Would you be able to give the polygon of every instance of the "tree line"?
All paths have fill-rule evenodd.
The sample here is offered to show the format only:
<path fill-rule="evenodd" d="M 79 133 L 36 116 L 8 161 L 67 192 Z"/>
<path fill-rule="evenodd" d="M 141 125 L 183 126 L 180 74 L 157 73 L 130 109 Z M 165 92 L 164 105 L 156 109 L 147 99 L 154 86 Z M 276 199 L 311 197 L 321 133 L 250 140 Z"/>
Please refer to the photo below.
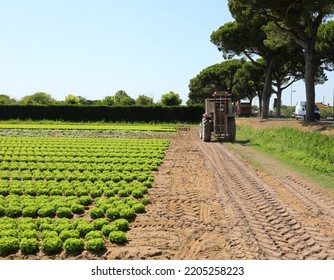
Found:
<path fill-rule="evenodd" d="M 69 105 L 85 105 L 108 106 L 127 106 L 136 105 L 141 106 L 152 105 L 173 106 L 177 106 L 181 105 L 182 101 L 178 93 L 171 91 L 161 96 L 161 100 L 155 103 L 153 98 L 145 95 L 140 95 L 135 99 L 131 97 L 123 90 L 119 90 L 113 95 L 107 96 L 100 100 L 89 100 L 84 97 L 71 94 L 66 95 L 64 100 L 60 101 L 56 100 L 51 95 L 44 92 L 38 92 L 31 95 L 25 96 L 19 100 L 16 99 L 4 94 L 0 94 L 0 104 L 5 105 L 15 105 L 13 104 L 22 105 L 58 105 L 62 104 Z"/>
<path fill-rule="evenodd" d="M 224 61 L 210 66 L 204 69 L 195 77 L 190 80 L 187 105 L 203 104 L 205 99 L 212 96 L 213 91 L 230 91 L 234 97 L 235 101 L 247 98 L 251 101 L 258 96 L 261 118 L 268 118 L 270 99 L 273 94 L 277 96 L 276 111 L 277 116 L 281 116 L 281 97 L 283 90 L 289 87 L 298 80 L 304 80 L 307 106 L 306 121 L 315 121 L 315 85 L 325 83 L 328 79 L 326 73 L 334 69 L 334 23 L 332 19 L 334 15 L 334 0 L 313 1 L 309 0 L 228 0 L 228 7 L 234 21 L 226 23 L 211 33 L 210 40 L 222 54 Z M 124 90 L 119 90 L 113 95 L 107 96 L 101 100 L 89 100 L 83 97 L 68 94 L 63 101 L 57 101 L 48 94 L 39 92 L 25 97 L 18 101 L 6 95 L 0 95 L 0 104 L 25 104 L 30 105 L 41 104 L 45 105 L 56 104 L 67 104 L 113 106 L 152 105 L 176 106 L 182 103 L 179 94 L 171 92 L 162 95 L 160 101 L 155 103 L 152 98 L 144 95 L 139 95 L 137 99 L 133 99 Z"/>
<path fill-rule="evenodd" d="M 226 90 L 232 93 L 236 100 L 247 98 L 251 100 L 255 97 L 259 98 L 260 109 L 262 118 L 269 118 L 269 105 L 272 94 L 277 94 L 277 108 L 276 115 L 280 115 L 282 91 L 298 80 L 304 80 L 307 105 L 306 120 L 315 121 L 314 111 L 315 107 L 315 85 L 323 83 L 327 81 L 326 71 L 332 71 L 334 67 L 334 21 L 330 19 L 334 16 L 334 5 L 333 0 L 314 1 L 304 0 L 228 0 L 228 6 L 234 21 L 226 23 L 211 34 L 210 40 L 222 53 L 224 61 L 203 69 L 197 76 L 190 80 L 189 87 L 189 99 L 187 104 L 194 104 L 201 103 L 216 90 Z"/>

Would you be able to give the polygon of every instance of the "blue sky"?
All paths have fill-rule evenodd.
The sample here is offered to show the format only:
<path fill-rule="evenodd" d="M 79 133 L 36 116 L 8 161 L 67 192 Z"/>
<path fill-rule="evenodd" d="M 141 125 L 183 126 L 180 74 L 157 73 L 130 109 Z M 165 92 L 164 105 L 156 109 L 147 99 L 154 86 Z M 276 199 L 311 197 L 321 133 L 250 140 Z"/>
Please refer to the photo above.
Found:
<path fill-rule="evenodd" d="M 5 94 L 17 99 L 41 91 L 51 94 L 56 100 L 63 100 L 67 94 L 79 95 L 89 99 L 101 99 L 108 95 L 113 95 L 118 90 L 124 90 L 134 99 L 140 94 L 148 95 L 158 101 L 162 94 L 172 91 L 179 93 L 185 103 L 189 92 L 188 86 L 190 79 L 194 77 L 203 69 L 213 64 L 221 62 L 222 58 L 216 47 L 210 43 L 210 33 L 232 19 L 227 7 L 227 1 L 217 0 L 170 0 L 166 1 L 158 0 L 37 0 L 0 0 L 0 24 L 1 28 L 0 61 L 0 93 Z M 332 104 L 333 83 L 328 81 L 325 85 L 317 87 L 317 100 Z M 293 105 L 297 100 L 305 99 L 303 82 L 293 85 L 294 94 Z M 287 89 L 283 96 L 283 103 L 289 105 L 291 89 Z M 334 73 L 330 73 L 331 79 Z"/>

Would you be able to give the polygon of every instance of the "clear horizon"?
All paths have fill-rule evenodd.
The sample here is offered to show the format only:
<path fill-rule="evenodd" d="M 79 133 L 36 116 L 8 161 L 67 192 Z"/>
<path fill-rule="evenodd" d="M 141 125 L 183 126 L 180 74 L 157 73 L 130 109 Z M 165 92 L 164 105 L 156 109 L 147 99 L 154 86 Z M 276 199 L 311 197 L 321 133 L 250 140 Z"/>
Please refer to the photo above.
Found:
<path fill-rule="evenodd" d="M 0 76 L 0 92 L 18 100 L 25 96 L 40 92 L 47 93 L 60 102 L 69 94 L 80 96 L 93 100 L 102 99 L 106 96 L 113 95 L 119 90 L 125 90 L 133 99 L 143 94 L 153 98 L 156 103 L 163 94 L 173 91 L 179 94 L 184 104 L 188 98 L 190 80 L 206 67 L 223 61 L 221 54 L 210 41 L 211 33 L 227 22 L 232 21 L 227 5 L 227 1 L 211 0 L 204 2 L 200 0 L 186 1 L 156 1 L 152 0 L 132 1 L 99 0 L 93 1 L 86 0 L 58 1 L 22 0 L 0 1 L 2 10 L 0 21 L 2 28 L 0 52 L 1 69 Z M 333 72 L 328 73 L 329 81 L 316 87 L 316 101 L 333 104 L 334 85 Z M 304 82 L 300 81 L 283 92 L 282 100 L 284 105 L 290 105 L 292 92 L 292 105 L 305 98 Z"/>

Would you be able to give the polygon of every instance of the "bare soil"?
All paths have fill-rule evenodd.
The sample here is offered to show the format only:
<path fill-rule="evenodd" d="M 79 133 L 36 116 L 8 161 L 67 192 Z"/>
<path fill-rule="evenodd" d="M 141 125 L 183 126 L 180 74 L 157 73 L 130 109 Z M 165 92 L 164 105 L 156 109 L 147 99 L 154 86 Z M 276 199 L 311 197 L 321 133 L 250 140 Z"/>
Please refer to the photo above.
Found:
<path fill-rule="evenodd" d="M 153 204 L 146 205 L 146 213 L 138 215 L 127 233 L 128 243 L 122 246 L 110 245 L 101 255 L 95 255 L 85 252 L 77 256 L 62 254 L 50 258 L 59 259 L 118 259 L 125 260 L 134 259 L 165 260 L 208 259 L 257 260 L 334 259 L 334 192 L 320 187 L 306 180 L 299 175 L 252 149 L 236 142 L 231 150 L 231 144 L 215 142 L 205 143 L 198 138 L 198 128 L 180 130 L 177 137 L 172 137 L 170 147 L 166 153 L 164 162 L 156 173 L 154 184 L 149 193 Z M 261 122 L 253 119 L 253 125 L 269 126 L 278 125 L 277 122 Z M 258 162 L 261 168 L 252 166 L 245 158 L 251 158 L 253 162 Z M 39 254 L 35 259 L 46 258 Z"/>
<path fill-rule="evenodd" d="M 248 259 L 257 260 L 334 259 L 334 193 L 305 180 L 300 176 L 248 147 L 237 144 L 233 145 L 233 151 L 238 150 L 238 153 L 233 152 L 227 144 L 216 142 L 204 143 L 198 138 L 198 128 L 193 128 L 189 131 L 182 131 L 178 137 L 173 139 L 170 147 L 166 154 L 164 163 L 157 172 L 154 187 L 149 191 L 153 203 L 147 207 L 146 213 L 137 217 L 128 233 L 129 242 L 126 246 L 112 248 L 103 256 L 108 259 L 172 259 L 176 260 L 193 259 Z M 261 162 L 262 169 L 252 167 L 239 153 L 246 155 L 254 161 Z"/>

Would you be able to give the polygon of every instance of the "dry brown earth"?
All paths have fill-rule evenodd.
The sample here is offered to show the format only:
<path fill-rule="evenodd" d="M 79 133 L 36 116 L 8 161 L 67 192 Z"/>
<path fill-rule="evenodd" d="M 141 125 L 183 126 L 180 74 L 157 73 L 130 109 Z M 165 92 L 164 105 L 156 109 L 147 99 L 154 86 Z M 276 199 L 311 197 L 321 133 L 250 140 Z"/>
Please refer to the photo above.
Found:
<path fill-rule="evenodd" d="M 313 183 L 307 181 L 299 175 L 246 146 L 236 143 L 231 150 L 231 145 L 216 142 L 204 143 L 199 139 L 197 127 L 189 130 L 181 130 L 177 137 L 173 137 L 163 164 L 156 173 L 154 185 L 149 192 L 152 202 L 146 208 L 146 213 L 138 215 L 127 234 L 129 242 L 123 246 L 110 245 L 101 255 L 93 255 L 85 251 L 77 256 L 64 254 L 48 257 L 41 253 L 29 259 L 120 259 L 124 260 L 135 259 L 163 260 L 168 259 L 178 260 L 193 259 L 249 259 L 254 260 L 277 259 L 281 260 L 290 259 L 334 259 L 334 192 L 323 189 Z M 252 122 L 253 126 L 269 127 L 283 125 L 287 123 L 245 119 L 237 122 Z M 288 125 L 309 129 L 319 130 L 319 126 L 305 126 L 301 127 L 300 123 L 291 121 Z M 28 258 L 26 256 L 14 255 L 6 259 Z M 245 158 L 262 164 L 253 166 Z M 331 131 L 326 128 L 321 131 Z"/>
<path fill-rule="evenodd" d="M 155 186 L 149 191 L 153 203 L 147 207 L 147 212 L 137 217 L 128 234 L 129 242 L 126 246 L 110 248 L 104 257 L 108 259 L 173 259 L 177 260 L 192 259 L 280 259 L 334 259 L 334 192 L 323 189 L 248 147 L 236 143 L 233 149 L 256 162 L 261 162 L 262 168 L 258 169 L 251 166 L 244 158 L 230 149 L 228 145 L 216 142 L 205 143 L 198 139 L 197 128 L 180 133 L 179 137 L 173 139 L 164 161 L 156 175 Z M 262 122 L 256 119 L 254 124 L 271 127 L 274 123 Z M 318 129 L 318 127 L 307 126 L 301 129 Z M 301 126 L 296 122 L 290 122 L 294 126 Z"/>

